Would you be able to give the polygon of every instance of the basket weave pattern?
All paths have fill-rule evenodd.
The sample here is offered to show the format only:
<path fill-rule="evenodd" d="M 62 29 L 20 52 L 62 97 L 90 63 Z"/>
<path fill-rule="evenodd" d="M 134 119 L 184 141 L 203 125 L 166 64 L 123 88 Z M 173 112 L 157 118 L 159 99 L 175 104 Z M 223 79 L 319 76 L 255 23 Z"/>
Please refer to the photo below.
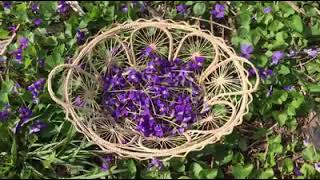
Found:
<path fill-rule="evenodd" d="M 174 157 L 184 157 L 191 151 L 201 150 L 207 145 L 218 141 L 223 136 L 231 133 L 234 127 L 242 123 L 243 117 L 248 111 L 248 106 L 252 100 L 251 93 L 255 91 L 259 83 L 259 77 L 256 69 L 251 62 L 244 58 L 237 56 L 233 49 L 226 45 L 222 38 L 213 36 L 209 31 L 202 30 L 197 26 L 190 25 L 185 22 L 176 22 L 169 20 L 152 19 L 150 20 L 140 19 L 133 22 L 126 22 L 108 30 L 102 30 L 86 44 L 82 46 L 79 52 L 74 57 L 72 63 L 59 65 L 52 70 L 48 79 L 48 88 L 51 98 L 64 108 L 68 120 L 72 122 L 76 129 L 87 137 L 89 141 L 99 146 L 107 153 L 115 153 L 122 157 L 134 158 L 141 160 L 156 158 L 168 159 Z M 101 78 L 113 62 L 122 67 L 138 67 L 143 66 L 147 63 L 145 59 L 141 58 L 140 50 L 148 45 L 153 46 L 157 55 L 171 60 L 178 57 L 187 62 L 196 56 L 206 57 L 205 69 L 197 77 L 197 82 L 205 87 L 205 102 L 211 107 L 223 107 L 223 111 L 213 111 L 206 117 L 197 121 L 192 128 L 186 131 L 182 135 L 159 138 L 155 137 L 145 137 L 134 130 L 135 125 L 133 121 L 127 120 L 117 124 L 112 117 L 104 112 L 99 99 L 102 92 Z M 62 84 L 62 96 L 57 98 L 52 86 L 58 73 Z M 248 68 L 252 68 L 256 77 L 254 84 L 250 83 Z M 80 97 L 83 106 L 77 106 Z"/>

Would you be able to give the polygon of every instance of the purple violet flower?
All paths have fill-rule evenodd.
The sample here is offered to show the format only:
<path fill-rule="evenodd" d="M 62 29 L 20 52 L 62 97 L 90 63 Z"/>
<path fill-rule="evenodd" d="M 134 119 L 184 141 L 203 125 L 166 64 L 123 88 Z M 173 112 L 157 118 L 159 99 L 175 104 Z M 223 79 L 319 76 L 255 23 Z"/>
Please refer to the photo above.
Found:
<path fill-rule="evenodd" d="M 15 33 L 17 29 L 17 26 L 16 25 L 12 25 L 8 27 L 8 30 L 13 33 Z"/>
<path fill-rule="evenodd" d="M 11 54 L 15 55 L 15 58 L 18 62 L 20 65 L 22 63 L 23 53 L 22 55 L 23 51 L 22 48 L 19 48 Z"/>
<path fill-rule="evenodd" d="M 148 166 L 148 168 L 149 170 L 154 167 L 159 170 L 163 168 L 164 166 L 162 162 L 158 159 L 152 159 Z"/>
<path fill-rule="evenodd" d="M 41 78 L 29 86 L 28 87 L 27 89 L 32 95 L 34 103 L 38 103 L 38 99 L 39 101 L 38 97 L 40 93 L 44 88 L 45 82 L 46 82 L 45 78 Z"/>
<path fill-rule="evenodd" d="M 138 83 L 139 82 L 141 77 L 140 73 L 133 69 L 130 69 L 128 75 L 128 81 L 132 83 Z"/>
<path fill-rule="evenodd" d="M 248 77 L 252 77 L 256 75 L 255 70 L 252 68 L 251 67 L 248 71 Z"/>
<path fill-rule="evenodd" d="M 19 132 L 23 126 L 24 125 L 25 125 L 32 116 L 32 112 L 30 108 L 23 106 L 24 107 L 20 107 L 18 111 L 20 120 L 17 123 L 14 129 L 14 134 L 20 133 Z"/>
<path fill-rule="evenodd" d="M 61 14 L 65 14 L 69 12 L 71 10 L 71 6 L 65 1 L 58 1 L 57 12 Z"/>
<path fill-rule="evenodd" d="M 43 21 L 39 18 L 37 18 L 34 20 L 34 24 L 37 26 L 39 26 L 42 22 Z"/>
<path fill-rule="evenodd" d="M 318 51 L 315 49 L 306 49 L 308 50 L 304 50 L 310 57 L 314 58 L 318 56 Z"/>
<path fill-rule="evenodd" d="M 3 3 L 3 8 L 5 9 L 9 9 L 13 6 L 12 5 L 10 1 L 3 1 L 2 5 Z"/>
<path fill-rule="evenodd" d="M 14 87 L 13 86 L 12 92 L 18 94 L 19 92 L 20 87 L 21 88 L 20 84 L 17 82 Z"/>
<path fill-rule="evenodd" d="M 77 28 L 76 34 L 76 38 L 77 42 L 79 45 L 84 43 L 85 41 L 85 35 L 84 31 L 82 31 L 78 29 Z"/>
<path fill-rule="evenodd" d="M 41 57 L 38 61 L 38 64 L 40 68 L 44 68 L 45 66 L 45 60 L 42 58 Z"/>
<path fill-rule="evenodd" d="M 4 63 L 8 61 L 7 60 L 6 56 L 0 56 L 0 63 Z"/>
<path fill-rule="evenodd" d="M 24 37 L 23 37 L 19 39 L 20 47 L 20 48 L 25 49 L 28 47 L 29 43 L 29 39 Z"/>
<path fill-rule="evenodd" d="M 38 13 L 40 8 L 40 5 L 38 3 L 34 3 L 34 1 L 31 6 L 31 11 L 34 13 Z"/>
<path fill-rule="evenodd" d="M 5 106 L 0 112 L 0 122 L 4 122 L 5 121 L 9 118 L 11 109 L 10 110 L 10 105 L 9 104 L 5 105 Z"/>
<path fill-rule="evenodd" d="M 160 125 L 156 125 L 154 129 L 155 132 L 155 136 L 158 137 L 163 137 L 164 135 L 164 133 L 162 127 Z"/>
<path fill-rule="evenodd" d="M 247 59 L 249 59 L 253 51 L 253 49 L 252 45 L 248 44 L 242 44 L 241 47 L 241 55 Z"/>
<path fill-rule="evenodd" d="M 302 174 L 300 170 L 296 165 L 294 168 L 294 172 L 296 176 L 302 176 Z"/>
<path fill-rule="evenodd" d="M 205 58 L 203 57 L 195 57 L 194 60 L 189 62 L 189 69 L 192 71 L 197 71 L 201 69 L 202 68 L 205 61 Z"/>
<path fill-rule="evenodd" d="M 32 117 L 32 112 L 30 108 L 23 106 L 24 107 L 20 107 L 18 111 L 19 113 L 19 118 L 24 122 L 28 120 L 28 119 Z"/>
<path fill-rule="evenodd" d="M 222 4 L 215 4 L 215 6 L 213 8 L 210 12 L 211 15 L 215 16 L 215 18 L 220 19 L 224 17 L 225 13 L 225 6 Z"/>
<path fill-rule="evenodd" d="M 74 102 L 75 106 L 82 107 L 84 107 L 85 103 L 85 101 L 81 98 L 82 97 L 78 95 L 75 99 Z"/>
<path fill-rule="evenodd" d="M 282 88 L 286 91 L 290 91 L 294 90 L 294 86 L 292 85 L 287 85 L 289 86 L 285 86 Z"/>
<path fill-rule="evenodd" d="M 127 13 L 128 11 L 128 5 L 126 4 L 122 4 L 121 6 L 121 10 L 123 13 Z"/>
<path fill-rule="evenodd" d="M 31 125 L 29 133 L 31 134 L 40 132 L 41 130 L 47 127 L 47 126 L 43 121 L 39 120 L 36 121 L 36 122 Z"/>
<path fill-rule="evenodd" d="M 148 4 L 144 1 L 141 3 L 140 2 L 140 7 L 139 11 L 142 13 L 146 11 L 147 8 L 146 8 Z"/>
<path fill-rule="evenodd" d="M 176 9 L 177 13 L 183 15 L 187 13 L 187 6 L 184 4 L 180 4 L 176 6 Z"/>
<path fill-rule="evenodd" d="M 303 140 L 303 145 L 307 147 L 308 146 L 311 144 L 309 141 L 305 140 Z"/>
<path fill-rule="evenodd" d="M 263 9 L 263 11 L 265 14 L 269 14 L 272 10 L 272 8 L 271 7 L 267 7 Z"/>
<path fill-rule="evenodd" d="M 272 60 L 271 65 L 275 65 L 279 64 L 279 61 L 284 57 L 284 53 L 281 51 L 275 51 L 272 55 Z"/>
<path fill-rule="evenodd" d="M 260 69 L 259 74 L 262 79 L 265 79 L 273 74 L 273 73 L 272 69 Z"/>
<path fill-rule="evenodd" d="M 148 46 L 142 51 L 144 57 L 149 57 L 153 55 L 153 53 L 152 53 L 154 49 L 152 48 L 154 47 Z"/>
<path fill-rule="evenodd" d="M 112 156 L 107 156 L 105 157 L 104 157 L 100 160 L 102 160 L 101 170 L 104 171 L 108 171 L 110 167 L 110 165 L 113 160 Z"/>

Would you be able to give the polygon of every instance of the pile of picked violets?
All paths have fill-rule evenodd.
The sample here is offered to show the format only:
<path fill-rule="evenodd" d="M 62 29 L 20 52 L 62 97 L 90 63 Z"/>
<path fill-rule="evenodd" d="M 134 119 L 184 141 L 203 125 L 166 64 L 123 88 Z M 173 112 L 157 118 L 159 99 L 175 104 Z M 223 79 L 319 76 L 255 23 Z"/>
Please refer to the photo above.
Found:
<path fill-rule="evenodd" d="M 132 121 L 136 125 L 135 130 L 147 137 L 159 137 L 159 138 L 181 134 L 191 127 L 195 122 L 207 113 L 203 105 L 204 103 L 203 99 L 204 95 L 203 89 L 198 83 L 195 76 L 200 72 L 203 67 L 205 57 L 195 57 L 187 63 L 178 58 L 173 60 L 164 59 L 152 54 L 151 50 L 147 47 L 144 51 L 144 55 L 148 63 L 143 66 L 122 68 L 113 64 L 103 77 L 103 104 L 106 111 L 112 115 L 117 123 L 126 119 Z"/>

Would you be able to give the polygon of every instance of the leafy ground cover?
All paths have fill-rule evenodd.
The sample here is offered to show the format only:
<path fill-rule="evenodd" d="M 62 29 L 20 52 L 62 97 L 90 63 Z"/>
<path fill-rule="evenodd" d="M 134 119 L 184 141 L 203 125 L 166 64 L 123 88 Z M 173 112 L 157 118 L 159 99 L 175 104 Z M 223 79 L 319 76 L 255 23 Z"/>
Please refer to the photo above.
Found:
<path fill-rule="evenodd" d="M 83 1 L 78 4 L 82 10 L 64 1 L 32 2 L 2 1 L 0 9 L 0 38 L 1 42 L 15 35 L 5 52 L 0 58 L 0 177 L 15 178 L 180 178 L 320 178 L 319 129 L 317 117 L 312 115 L 318 113 L 320 97 L 320 59 L 318 55 L 320 38 L 320 2 L 271 2 L 186 1 L 165 2 L 160 1 L 148 2 L 144 1 L 113 2 Z M 94 35 L 102 28 L 139 18 L 151 18 L 154 17 L 170 18 L 177 21 L 183 20 L 212 31 L 216 36 L 220 36 L 241 55 L 249 59 L 259 70 L 259 74 L 262 80 L 243 124 L 235 129 L 232 134 L 225 137 L 218 143 L 207 146 L 203 151 L 190 153 L 186 158 L 173 159 L 167 162 L 156 160 L 140 162 L 132 159 L 121 159 L 116 156 L 104 156 L 96 145 L 91 144 L 65 120 L 65 115 L 61 108 L 51 100 L 46 88 L 46 79 L 50 70 L 58 64 L 67 63 L 80 46 L 85 42 L 87 38 Z M 209 24 L 210 20 L 219 24 Z"/>

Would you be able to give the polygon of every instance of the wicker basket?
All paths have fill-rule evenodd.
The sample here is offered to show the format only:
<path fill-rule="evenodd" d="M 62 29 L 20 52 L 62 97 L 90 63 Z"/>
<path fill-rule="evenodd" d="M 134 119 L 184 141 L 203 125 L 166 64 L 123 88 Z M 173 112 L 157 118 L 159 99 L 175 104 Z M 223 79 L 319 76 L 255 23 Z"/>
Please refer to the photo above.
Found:
<path fill-rule="evenodd" d="M 59 65 L 52 70 L 48 79 L 48 90 L 53 100 L 64 108 L 69 121 L 93 143 L 98 145 L 107 153 L 115 153 L 122 157 L 133 158 L 143 160 L 155 158 L 166 159 L 174 157 L 184 157 L 191 151 L 201 150 L 207 145 L 218 141 L 223 136 L 231 133 L 234 127 L 242 123 L 243 116 L 248 112 L 248 106 L 252 99 L 251 93 L 255 91 L 259 83 L 259 78 L 256 68 L 247 59 L 237 56 L 233 49 L 226 45 L 223 39 L 214 36 L 208 31 L 201 30 L 199 27 L 190 25 L 185 22 L 176 22 L 169 20 L 152 19 L 150 20 L 140 19 L 133 22 L 128 22 L 119 25 L 109 30 L 103 30 L 81 47 L 80 51 L 74 57 L 72 63 Z M 149 45 L 156 47 L 155 52 L 160 56 L 166 57 L 170 60 L 178 57 L 186 61 L 191 59 L 196 55 L 204 56 L 207 62 L 205 70 L 198 75 L 197 81 L 205 87 L 205 100 L 213 108 L 217 106 L 222 107 L 223 111 L 212 111 L 208 117 L 197 121 L 191 129 L 178 136 L 160 138 L 152 137 L 145 137 L 133 130 L 133 121 L 125 121 L 120 124 L 115 122 L 111 116 L 104 113 L 98 101 L 98 97 L 101 92 L 101 76 L 111 62 L 116 62 L 123 66 L 140 66 L 146 63 L 138 54 L 140 48 Z M 57 79 L 62 80 L 61 97 L 55 95 L 52 84 Z M 252 69 L 256 77 L 253 85 L 248 78 L 248 68 Z M 80 97 L 82 106 L 78 105 Z M 57 77 L 58 73 L 62 76 Z M 116 53 L 113 52 L 116 47 Z"/>

